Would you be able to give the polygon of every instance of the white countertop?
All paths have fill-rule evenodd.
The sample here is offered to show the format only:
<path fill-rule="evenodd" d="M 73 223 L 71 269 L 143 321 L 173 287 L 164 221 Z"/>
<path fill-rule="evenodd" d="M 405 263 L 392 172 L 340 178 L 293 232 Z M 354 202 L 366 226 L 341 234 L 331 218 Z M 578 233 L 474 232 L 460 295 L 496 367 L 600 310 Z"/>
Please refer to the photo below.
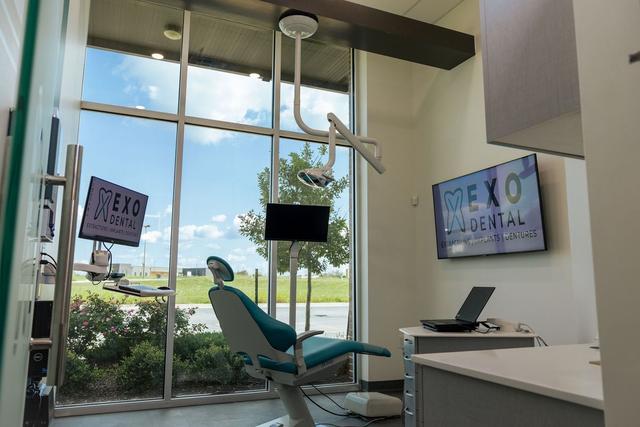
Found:
<path fill-rule="evenodd" d="M 492 331 L 487 333 L 473 332 L 438 332 L 430 330 L 421 326 L 414 327 L 409 327 L 398 329 L 402 333 L 414 337 L 441 338 L 446 337 L 448 338 L 453 337 L 464 338 L 466 337 L 479 338 L 535 338 L 534 334 L 526 332 L 510 332 Z"/>
<path fill-rule="evenodd" d="M 592 365 L 590 361 L 600 360 L 599 350 L 592 349 L 586 345 L 562 345 L 556 346 L 473 351 L 447 353 L 417 354 L 412 357 L 414 363 L 428 366 L 471 377 L 594 408 L 603 410 L 603 392 L 600 366 Z"/>

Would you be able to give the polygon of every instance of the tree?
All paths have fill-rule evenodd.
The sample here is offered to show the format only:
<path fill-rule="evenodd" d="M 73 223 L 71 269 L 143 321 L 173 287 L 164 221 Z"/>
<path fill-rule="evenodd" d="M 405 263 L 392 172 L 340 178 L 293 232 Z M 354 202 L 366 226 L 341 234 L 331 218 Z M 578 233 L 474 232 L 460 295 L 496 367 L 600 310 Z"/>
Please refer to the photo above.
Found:
<path fill-rule="evenodd" d="M 321 167 L 328 150 L 327 145 L 320 145 L 315 154 L 310 143 L 304 143 L 302 151 L 290 153 L 288 157 L 279 159 L 279 202 L 291 204 L 295 203 L 305 205 L 322 205 L 331 207 L 328 239 L 327 243 L 307 243 L 302 246 L 299 256 L 299 266 L 307 270 L 307 285 L 305 330 L 310 330 L 310 306 L 312 291 L 312 275 L 324 273 L 329 266 L 338 267 L 349 263 L 349 236 L 348 219 L 334 208 L 335 202 L 349 185 L 348 177 L 339 178 L 324 189 L 312 188 L 301 183 L 297 177 L 298 171 L 312 167 Z M 239 216 L 240 221 L 239 232 L 249 238 L 257 247 L 257 253 L 266 260 L 268 256 L 268 242 L 264 240 L 265 214 L 270 192 L 270 169 L 266 168 L 259 172 L 257 177 L 260 194 L 260 211 L 253 210 Z M 277 261 L 278 274 L 286 272 L 289 267 L 289 242 L 278 242 Z"/>

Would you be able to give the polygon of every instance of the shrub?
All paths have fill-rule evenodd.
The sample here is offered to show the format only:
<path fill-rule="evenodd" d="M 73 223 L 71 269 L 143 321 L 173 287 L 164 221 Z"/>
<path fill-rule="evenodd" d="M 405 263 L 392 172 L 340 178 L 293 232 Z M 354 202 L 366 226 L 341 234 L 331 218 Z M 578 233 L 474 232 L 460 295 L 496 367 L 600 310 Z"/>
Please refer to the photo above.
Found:
<path fill-rule="evenodd" d="M 120 399 L 119 393 L 142 393 L 163 387 L 167 305 L 150 299 L 136 301 L 126 297 L 102 297 L 95 293 L 89 293 L 87 297 L 75 296 L 71 304 L 68 341 L 67 379 L 63 390 L 63 394 L 78 396 L 99 390 Z M 202 324 L 190 324 L 189 320 L 195 313 L 196 308 L 184 309 L 176 308 L 174 339 L 174 360 L 173 365 L 174 381 L 190 383 L 196 387 L 214 385 L 233 385 L 246 382 L 249 377 L 244 371 L 243 359 L 231 352 L 221 332 L 205 332 L 206 326 Z"/>
<path fill-rule="evenodd" d="M 123 390 L 133 392 L 141 392 L 161 388 L 163 384 L 164 372 L 164 365 L 165 353 L 162 349 L 146 341 L 137 345 L 132 349 L 131 354 L 123 359 L 116 370 L 116 380 L 118 384 Z"/>
<path fill-rule="evenodd" d="M 80 357 L 71 351 L 67 351 L 65 367 L 65 376 L 64 383 L 62 387 L 63 392 L 67 390 L 73 391 L 75 393 L 88 390 L 96 376 L 96 373 L 85 359 Z"/>
<path fill-rule="evenodd" d="M 221 332 L 203 332 L 202 333 L 190 334 L 186 334 L 176 337 L 174 343 L 174 354 L 184 360 L 193 361 L 196 353 L 199 349 L 213 345 L 220 347 L 226 346 L 226 340 Z"/>
<path fill-rule="evenodd" d="M 248 377 L 244 370 L 244 362 L 241 357 L 231 352 L 222 333 L 216 332 L 208 332 L 186 335 L 176 338 L 174 349 L 175 357 L 178 361 L 179 368 L 175 373 L 184 381 L 224 385 L 235 384 L 245 381 Z M 174 359 L 174 372 L 176 365 Z"/>
<path fill-rule="evenodd" d="M 99 343 L 103 341 L 104 336 L 117 331 L 122 330 L 125 322 L 125 314 L 120 308 L 120 304 L 125 300 L 115 298 L 103 299 L 94 293 L 90 293 L 85 300 L 80 296 L 75 296 L 70 305 L 69 330 L 68 335 L 67 348 L 72 352 L 76 354 L 83 354 L 89 349 L 93 348 Z"/>

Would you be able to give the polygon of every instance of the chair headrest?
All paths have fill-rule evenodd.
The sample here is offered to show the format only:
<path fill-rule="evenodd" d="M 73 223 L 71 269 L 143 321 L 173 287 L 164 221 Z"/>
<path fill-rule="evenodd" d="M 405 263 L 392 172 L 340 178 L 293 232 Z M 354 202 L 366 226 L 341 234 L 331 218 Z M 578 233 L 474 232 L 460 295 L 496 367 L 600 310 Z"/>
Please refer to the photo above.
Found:
<path fill-rule="evenodd" d="M 223 259 L 219 257 L 215 256 L 209 256 L 207 259 L 207 266 L 213 274 L 214 280 L 215 283 L 222 288 L 224 287 L 224 282 L 229 282 L 234 280 L 234 274 L 233 270 L 229 264 Z"/>

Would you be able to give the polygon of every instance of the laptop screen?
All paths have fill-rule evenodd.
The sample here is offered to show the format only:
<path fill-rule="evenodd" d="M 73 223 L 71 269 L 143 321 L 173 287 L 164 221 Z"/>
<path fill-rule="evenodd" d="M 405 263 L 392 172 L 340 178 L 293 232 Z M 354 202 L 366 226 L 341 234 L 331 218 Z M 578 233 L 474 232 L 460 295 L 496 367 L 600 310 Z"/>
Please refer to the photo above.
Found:
<path fill-rule="evenodd" d="M 495 289 L 495 287 L 473 287 L 455 318 L 457 320 L 461 320 L 467 322 L 475 323 Z"/>

